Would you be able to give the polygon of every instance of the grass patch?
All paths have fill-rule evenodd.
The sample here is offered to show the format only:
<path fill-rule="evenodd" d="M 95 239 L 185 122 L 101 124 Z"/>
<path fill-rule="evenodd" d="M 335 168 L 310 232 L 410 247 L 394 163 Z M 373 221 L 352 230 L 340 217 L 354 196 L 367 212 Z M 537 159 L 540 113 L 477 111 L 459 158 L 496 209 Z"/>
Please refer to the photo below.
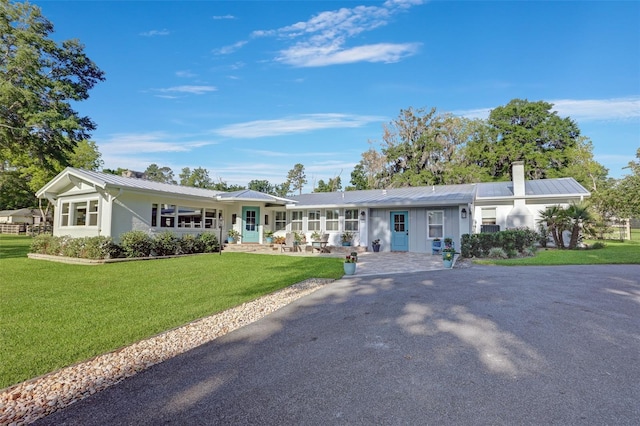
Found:
<path fill-rule="evenodd" d="M 491 259 L 482 259 L 474 260 L 474 263 L 508 266 L 533 266 L 566 265 L 607 264 L 640 264 L 640 241 L 605 241 L 606 246 L 602 249 L 586 250 L 570 250 L 540 249 L 534 257 L 501 260 Z M 596 241 L 587 241 L 587 244 L 592 244 Z"/>
<path fill-rule="evenodd" d="M 632 229 L 630 230 L 631 234 L 631 240 L 633 241 L 640 242 L 640 229 Z"/>
<path fill-rule="evenodd" d="M 32 238 L 21 236 L 0 235 L 0 266 L 2 273 L 0 284 L 0 389 L 121 347 L 200 318 L 222 311 L 309 278 L 338 278 L 343 275 L 342 260 L 337 258 L 277 256 L 236 253 L 212 254 L 180 258 L 109 264 L 96 266 L 70 265 L 26 258 Z"/>

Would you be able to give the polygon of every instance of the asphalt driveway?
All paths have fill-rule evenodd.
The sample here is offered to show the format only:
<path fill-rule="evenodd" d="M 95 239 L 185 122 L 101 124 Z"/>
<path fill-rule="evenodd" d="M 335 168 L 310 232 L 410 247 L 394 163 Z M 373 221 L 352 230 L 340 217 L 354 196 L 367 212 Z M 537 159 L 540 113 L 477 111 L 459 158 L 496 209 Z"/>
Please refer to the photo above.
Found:
<path fill-rule="evenodd" d="M 196 424 L 217 425 L 438 425 L 595 424 L 637 425 L 640 418 L 640 266 L 498 267 L 475 266 L 471 268 L 342 279 L 246 327 L 147 370 L 104 391 L 40 420 L 37 424 L 118 425 Z"/>

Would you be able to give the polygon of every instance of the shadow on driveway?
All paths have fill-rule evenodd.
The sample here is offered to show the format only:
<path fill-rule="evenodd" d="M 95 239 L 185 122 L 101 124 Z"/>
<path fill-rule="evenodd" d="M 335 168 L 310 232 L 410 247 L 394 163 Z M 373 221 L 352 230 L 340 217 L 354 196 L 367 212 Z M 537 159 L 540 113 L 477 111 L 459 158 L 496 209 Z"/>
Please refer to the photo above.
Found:
<path fill-rule="evenodd" d="M 50 425 L 199 424 L 323 425 L 334 424 L 636 424 L 640 414 L 640 266 L 603 266 L 561 267 L 487 267 L 341 279 L 255 323 L 154 367 L 37 422 Z"/>

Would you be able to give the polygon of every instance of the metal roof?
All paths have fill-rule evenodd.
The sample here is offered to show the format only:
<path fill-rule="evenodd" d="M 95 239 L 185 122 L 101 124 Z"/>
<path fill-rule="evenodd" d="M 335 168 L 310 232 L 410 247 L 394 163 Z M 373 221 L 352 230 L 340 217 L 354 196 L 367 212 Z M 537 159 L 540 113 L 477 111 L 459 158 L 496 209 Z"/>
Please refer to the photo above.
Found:
<path fill-rule="evenodd" d="M 556 179 L 546 179 L 525 181 L 525 196 L 530 197 L 548 197 L 574 195 L 572 196 L 582 195 L 587 196 L 591 194 L 573 178 L 558 178 Z M 506 182 L 501 182 L 481 183 L 477 184 L 477 199 L 492 198 L 514 197 L 513 184 L 510 180 Z"/>
<path fill-rule="evenodd" d="M 462 204 L 474 202 L 475 185 L 471 184 L 463 185 L 447 185 L 423 187 L 412 187 L 388 189 L 319 193 L 304 194 L 290 197 L 297 202 L 296 207 L 308 207 L 312 206 L 325 207 L 361 206 L 366 207 L 404 205 L 426 206 L 435 205 Z"/>
<path fill-rule="evenodd" d="M 217 198 L 222 201 L 258 201 L 263 202 L 280 204 L 284 205 L 285 204 L 295 202 L 292 200 L 283 198 L 264 193 L 258 191 L 250 190 L 239 190 L 241 191 L 228 192 L 219 194 Z"/>
<path fill-rule="evenodd" d="M 70 177 L 77 178 L 92 186 L 106 190 L 113 189 L 123 189 L 148 191 L 164 193 L 173 196 L 182 196 L 206 198 L 223 201 L 256 201 L 279 204 L 286 204 L 294 201 L 251 190 L 244 190 L 232 192 L 227 192 L 151 181 L 143 179 L 126 177 L 94 171 L 83 170 L 68 167 L 35 194 L 40 197 L 47 192 L 54 193 L 64 191 L 72 182 Z"/>

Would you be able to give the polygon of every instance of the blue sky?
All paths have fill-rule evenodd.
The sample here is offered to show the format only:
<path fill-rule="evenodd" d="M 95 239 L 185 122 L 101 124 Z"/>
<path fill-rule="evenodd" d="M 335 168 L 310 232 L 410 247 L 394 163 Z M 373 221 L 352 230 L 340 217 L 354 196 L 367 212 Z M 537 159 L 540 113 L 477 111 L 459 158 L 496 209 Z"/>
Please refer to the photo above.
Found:
<path fill-rule="evenodd" d="M 351 171 L 371 142 L 378 147 L 384 127 L 405 108 L 436 107 L 438 111 L 485 118 L 490 110 L 515 98 L 550 101 L 561 116 L 570 116 L 593 142 L 595 159 L 609 169 L 610 177 L 622 177 L 640 142 L 640 2 L 555 1 L 449 1 L 425 2 L 418 0 L 360 1 L 76 1 L 33 1 L 55 25 L 54 39 L 80 38 L 88 54 L 106 74 L 106 81 L 93 88 L 90 99 L 77 105 L 79 112 L 90 117 L 99 125 L 92 138 L 98 145 L 106 167 L 144 170 L 150 163 L 171 167 L 177 176 L 183 167 L 209 169 L 211 178 L 245 186 L 251 179 L 265 179 L 274 184 L 282 183 L 295 163 L 303 163 L 309 183 L 305 191 L 311 191 L 313 183 L 340 175 L 344 186 L 349 184 Z"/>

